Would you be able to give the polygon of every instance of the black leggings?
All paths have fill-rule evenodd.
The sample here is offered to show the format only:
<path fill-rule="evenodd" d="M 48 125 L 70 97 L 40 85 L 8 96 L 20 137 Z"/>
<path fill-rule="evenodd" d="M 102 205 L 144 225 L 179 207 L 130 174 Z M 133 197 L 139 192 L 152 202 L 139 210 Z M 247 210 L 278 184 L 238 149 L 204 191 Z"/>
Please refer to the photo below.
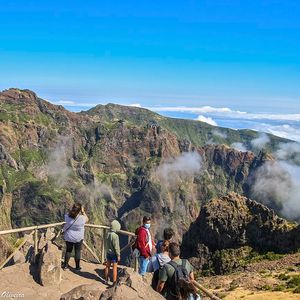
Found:
<path fill-rule="evenodd" d="M 79 243 L 74 243 L 66 241 L 66 247 L 65 260 L 64 265 L 67 266 L 69 262 L 71 255 L 74 246 L 75 250 L 75 254 L 74 259 L 75 257 L 76 268 L 79 268 L 80 266 L 81 252 L 82 242 L 84 241 L 77 242 Z"/>

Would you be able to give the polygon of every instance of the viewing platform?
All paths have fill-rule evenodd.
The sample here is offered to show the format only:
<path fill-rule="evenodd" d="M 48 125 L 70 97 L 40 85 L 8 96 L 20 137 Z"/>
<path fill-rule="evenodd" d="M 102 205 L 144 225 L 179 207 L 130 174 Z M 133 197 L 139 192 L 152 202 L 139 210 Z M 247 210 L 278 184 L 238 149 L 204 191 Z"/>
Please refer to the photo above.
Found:
<path fill-rule="evenodd" d="M 60 230 L 55 232 L 53 228 L 60 229 L 64 222 L 62 222 L 0 231 L 0 236 L 24 232 L 25 233 L 30 233 L 19 239 L 18 245 L 8 258 L 0 264 L 0 296 L 7 299 L 18 298 L 31 300 L 40 299 L 59 299 L 64 300 L 79 299 L 141 299 L 154 300 L 165 299 L 151 288 L 151 282 L 152 274 L 148 272 L 144 278 L 137 273 L 137 259 L 133 259 L 132 263 L 133 267 L 118 266 L 118 279 L 116 287 L 104 281 L 104 275 L 105 247 L 102 239 L 100 256 L 84 241 L 85 250 L 93 257 L 93 262 L 83 257 L 80 271 L 76 271 L 73 259 L 70 262 L 70 269 L 63 271 L 61 267 L 62 248 L 57 241 L 59 238 Z M 121 230 L 117 232 L 128 237 L 128 243 L 122 247 L 121 252 L 131 253 L 131 246 L 135 239 L 135 234 L 131 232 Z M 85 224 L 85 228 L 91 228 L 102 231 L 102 238 L 107 233 L 105 232 L 111 228 L 103 225 Z M 194 282 L 195 286 L 205 294 L 208 299 L 220 300 L 214 295 L 197 282 Z M 19 253 L 27 244 L 25 260 L 21 260 L 12 265 L 11 264 L 12 259 Z M 49 258 L 45 259 L 46 254 L 50 259 L 49 263 Z M 41 278 L 43 275 L 45 279 Z"/>

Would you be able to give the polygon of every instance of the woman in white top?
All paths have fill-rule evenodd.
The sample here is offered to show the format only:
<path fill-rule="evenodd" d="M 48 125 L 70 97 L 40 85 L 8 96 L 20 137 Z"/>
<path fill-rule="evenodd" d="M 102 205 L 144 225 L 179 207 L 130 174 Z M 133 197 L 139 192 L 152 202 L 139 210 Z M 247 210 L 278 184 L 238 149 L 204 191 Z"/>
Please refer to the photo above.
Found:
<path fill-rule="evenodd" d="M 82 243 L 84 236 L 84 226 L 88 219 L 84 210 L 83 206 L 79 203 L 75 203 L 69 213 L 65 215 L 65 220 L 66 224 L 65 224 L 63 229 L 64 235 L 64 239 L 66 243 L 66 248 L 65 259 L 63 265 L 64 270 L 68 268 L 68 264 L 70 259 L 73 248 L 75 248 L 75 258 L 76 270 L 80 270 L 81 249 Z"/>

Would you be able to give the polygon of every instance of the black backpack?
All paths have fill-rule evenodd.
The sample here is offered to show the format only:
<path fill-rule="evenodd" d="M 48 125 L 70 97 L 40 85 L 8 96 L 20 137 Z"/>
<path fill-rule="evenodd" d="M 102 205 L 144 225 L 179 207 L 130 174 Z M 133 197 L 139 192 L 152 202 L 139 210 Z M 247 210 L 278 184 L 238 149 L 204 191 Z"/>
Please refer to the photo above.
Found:
<path fill-rule="evenodd" d="M 168 279 L 167 285 L 168 291 L 168 295 L 169 295 L 175 298 L 175 299 L 179 297 L 179 292 L 178 283 L 179 279 L 184 279 L 189 280 L 189 276 L 186 266 L 187 261 L 184 259 L 182 259 L 182 265 L 180 265 L 172 261 L 167 264 L 171 265 L 173 267 L 175 271 L 172 277 L 173 278 Z"/>

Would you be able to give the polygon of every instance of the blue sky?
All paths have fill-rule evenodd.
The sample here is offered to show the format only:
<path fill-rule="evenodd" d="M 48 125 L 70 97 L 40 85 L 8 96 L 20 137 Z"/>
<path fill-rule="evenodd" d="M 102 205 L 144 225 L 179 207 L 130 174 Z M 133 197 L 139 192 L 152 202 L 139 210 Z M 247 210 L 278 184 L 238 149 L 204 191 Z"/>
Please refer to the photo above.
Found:
<path fill-rule="evenodd" d="M 29 88 L 35 91 L 42 97 L 56 102 L 63 101 L 70 101 L 68 107 L 74 110 L 91 104 L 113 102 L 127 104 L 138 103 L 143 107 L 162 106 L 175 106 L 200 107 L 208 105 L 253 113 L 292 114 L 300 111 L 300 1 L 233 0 L 223 1 L 175 1 L 143 1 L 77 1 L 32 1 L 10 0 L 0 6 L 0 89 L 11 87 Z M 203 115 L 212 119 L 215 115 Z M 187 113 L 186 117 L 195 117 Z"/>

